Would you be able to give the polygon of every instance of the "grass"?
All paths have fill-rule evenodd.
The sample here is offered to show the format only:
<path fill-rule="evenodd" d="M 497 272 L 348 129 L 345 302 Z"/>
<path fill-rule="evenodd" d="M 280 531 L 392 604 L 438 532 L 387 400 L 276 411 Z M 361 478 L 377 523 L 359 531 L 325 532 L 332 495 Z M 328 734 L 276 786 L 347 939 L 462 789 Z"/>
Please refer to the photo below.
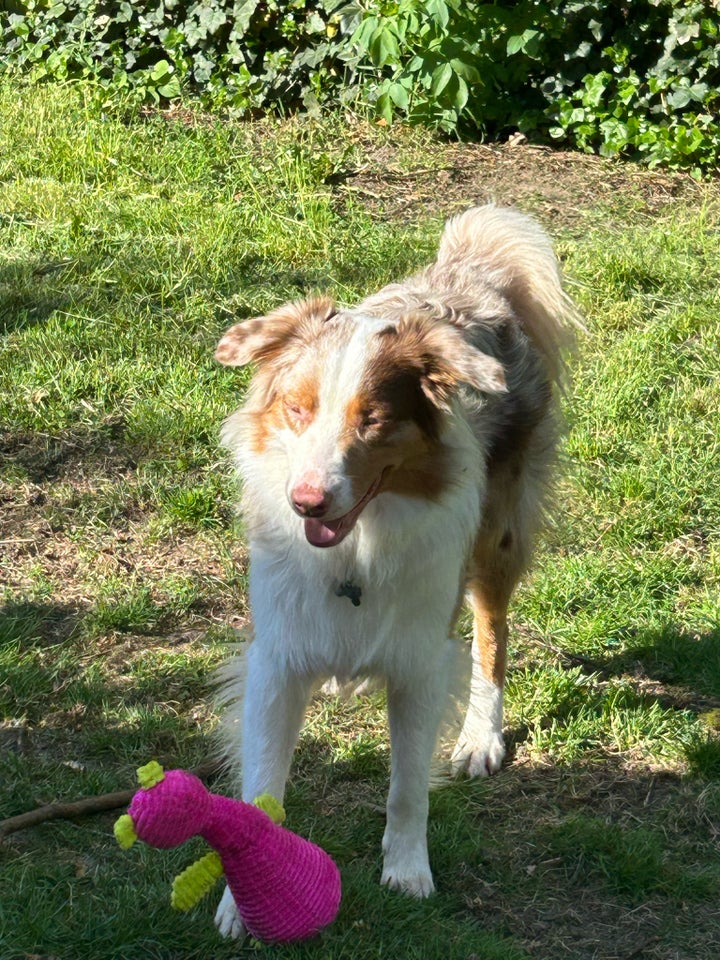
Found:
<path fill-rule="evenodd" d="M 214 366 L 212 348 L 225 326 L 308 291 L 323 289 L 348 302 L 430 258 L 445 215 L 498 188 L 494 170 L 504 164 L 518 200 L 548 224 L 590 328 L 574 367 L 564 474 L 547 538 L 514 606 L 507 714 L 510 756 L 504 771 L 490 781 L 451 784 L 431 795 L 430 846 L 439 892 L 427 903 L 410 902 L 377 886 L 388 754 L 382 695 L 357 704 L 320 700 L 311 708 L 287 797 L 291 825 L 326 846 L 343 869 L 344 901 L 338 921 L 316 942 L 281 949 L 219 943 L 212 928 L 210 899 L 188 915 L 174 915 L 166 905 L 170 881 L 197 851 L 119 851 L 111 837 L 112 814 L 13 834 L 0 851 L 0 957 L 192 958 L 250 956 L 527 960 L 642 957 L 714 960 L 718 953 L 717 824 L 720 820 L 720 486 L 717 482 L 720 428 L 720 228 L 718 188 L 596 161 L 447 145 L 417 131 L 371 129 L 351 119 L 230 125 L 188 112 L 129 118 L 95 115 L 82 87 L 0 88 L 0 745 L 0 818 L 46 802 L 128 788 L 135 768 L 154 755 L 167 765 L 197 765 L 213 751 L 212 675 L 236 629 L 246 625 L 245 553 L 230 469 L 217 443 L 218 425 L 243 394 L 244 376 Z M 469 164 L 484 182 L 462 180 Z"/>

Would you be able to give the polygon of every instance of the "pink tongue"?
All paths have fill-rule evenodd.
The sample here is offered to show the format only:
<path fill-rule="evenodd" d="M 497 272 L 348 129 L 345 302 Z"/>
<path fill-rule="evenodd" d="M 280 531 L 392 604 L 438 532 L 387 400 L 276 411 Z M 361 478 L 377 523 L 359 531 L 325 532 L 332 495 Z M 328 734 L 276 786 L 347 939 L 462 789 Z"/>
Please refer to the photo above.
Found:
<path fill-rule="evenodd" d="M 326 547 L 333 546 L 343 539 L 348 530 L 343 530 L 343 526 L 341 520 L 324 522 L 320 519 L 312 518 L 306 518 L 304 522 L 305 537 L 311 545 L 318 547 Z"/>
<path fill-rule="evenodd" d="M 304 530 L 307 541 L 312 545 L 318 547 L 331 547 L 341 542 L 350 533 L 367 503 L 374 498 L 378 491 L 382 480 L 389 468 L 386 468 L 383 472 L 374 482 L 358 503 L 343 516 L 334 520 L 324 521 L 318 518 L 306 518 L 304 522 Z"/>

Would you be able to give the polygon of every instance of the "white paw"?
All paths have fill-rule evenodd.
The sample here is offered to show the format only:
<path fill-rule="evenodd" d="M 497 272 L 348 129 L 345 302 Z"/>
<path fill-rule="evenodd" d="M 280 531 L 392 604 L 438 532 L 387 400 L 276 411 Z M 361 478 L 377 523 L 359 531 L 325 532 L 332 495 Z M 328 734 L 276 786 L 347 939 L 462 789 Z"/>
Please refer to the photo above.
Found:
<path fill-rule="evenodd" d="M 221 936 L 236 940 L 244 938 L 246 930 L 238 912 L 236 904 L 229 888 L 227 886 L 216 912 L 215 919 L 215 924 Z"/>
<path fill-rule="evenodd" d="M 434 888 L 432 874 L 429 867 L 421 870 L 409 868 L 405 865 L 396 865 L 392 866 L 386 864 L 383 869 L 381 882 L 390 888 L 420 899 L 424 899 L 434 892 Z"/>
<path fill-rule="evenodd" d="M 383 844 L 385 850 L 381 883 L 409 895 L 420 899 L 428 897 L 434 890 L 434 885 L 425 842 L 410 850 L 399 837 L 395 842 L 386 837 Z"/>
<path fill-rule="evenodd" d="M 321 692 L 326 695 L 331 696 L 336 696 L 341 698 L 345 698 L 350 695 L 347 689 L 350 685 L 346 682 L 341 681 L 335 675 L 323 683 L 321 687 Z"/>
<path fill-rule="evenodd" d="M 455 776 L 466 775 L 472 778 L 479 777 L 486 777 L 495 773 L 501 768 L 505 753 L 505 747 L 502 733 L 491 732 L 485 736 L 472 738 L 462 733 L 453 750 L 451 757 L 452 770 Z"/>

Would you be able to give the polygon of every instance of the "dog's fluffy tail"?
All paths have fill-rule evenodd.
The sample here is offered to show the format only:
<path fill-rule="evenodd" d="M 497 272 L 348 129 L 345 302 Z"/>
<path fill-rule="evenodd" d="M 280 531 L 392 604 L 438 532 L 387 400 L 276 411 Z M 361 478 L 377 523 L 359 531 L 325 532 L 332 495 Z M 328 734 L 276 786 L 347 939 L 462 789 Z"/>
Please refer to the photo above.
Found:
<path fill-rule="evenodd" d="M 484 278 L 508 300 L 526 332 L 544 358 L 552 377 L 559 379 L 562 371 L 561 352 L 573 345 L 575 331 L 584 329 L 576 306 L 563 289 L 559 267 L 548 236 L 535 220 L 515 208 L 490 205 L 472 208 L 448 221 L 440 243 L 438 265 L 458 260 L 472 263 L 483 271 Z"/>

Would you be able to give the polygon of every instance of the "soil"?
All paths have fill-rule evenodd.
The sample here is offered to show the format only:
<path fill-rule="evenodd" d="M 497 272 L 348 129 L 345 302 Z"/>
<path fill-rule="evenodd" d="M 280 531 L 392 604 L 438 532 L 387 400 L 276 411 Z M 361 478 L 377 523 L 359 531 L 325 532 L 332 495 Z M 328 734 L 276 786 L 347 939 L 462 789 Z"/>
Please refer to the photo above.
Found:
<path fill-rule="evenodd" d="M 425 219 L 430 215 L 449 216 L 477 203 L 514 204 L 537 215 L 544 223 L 582 234 L 586 229 L 586 217 L 604 206 L 623 209 L 623 218 L 657 216 L 682 200 L 698 199 L 708 188 L 685 174 L 653 171 L 630 164 L 594 156 L 531 145 L 520 136 L 501 144 L 450 143 L 439 139 L 429 150 L 426 133 L 421 141 L 411 129 L 396 133 L 392 140 L 367 135 L 367 127 L 359 127 L 357 140 L 365 160 L 360 166 L 328 178 L 337 193 L 353 195 L 375 216 L 408 222 Z"/>

